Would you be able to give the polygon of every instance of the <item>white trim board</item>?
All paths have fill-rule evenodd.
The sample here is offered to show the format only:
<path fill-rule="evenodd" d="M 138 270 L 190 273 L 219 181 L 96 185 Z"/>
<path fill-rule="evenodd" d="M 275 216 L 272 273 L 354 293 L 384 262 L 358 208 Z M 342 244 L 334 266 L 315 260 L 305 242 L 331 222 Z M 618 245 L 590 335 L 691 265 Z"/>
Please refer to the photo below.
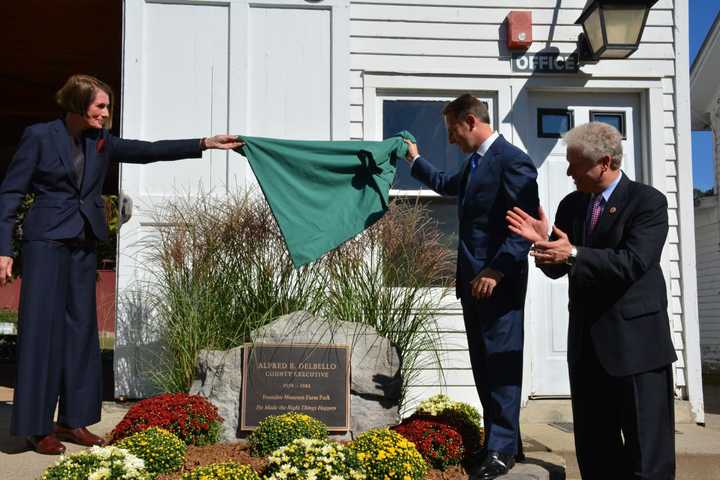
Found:
<path fill-rule="evenodd" d="M 692 413 L 697 423 L 704 423 L 704 407 L 699 334 L 699 321 L 697 295 L 696 256 L 694 222 L 694 208 L 691 157 L 692 159 L 691 136 L 691 114 L 689 92 L 689 32 L 688 1 L 678 0 L 675 4 L 674 17 L 675 23 L 676 61 L 676 107 L 676 144 L 678 163 L 677 173 L 678 193 L 678 206 L 680 234 L 680 260 L 682 291 L 682 306 L 687 388 Z"/>

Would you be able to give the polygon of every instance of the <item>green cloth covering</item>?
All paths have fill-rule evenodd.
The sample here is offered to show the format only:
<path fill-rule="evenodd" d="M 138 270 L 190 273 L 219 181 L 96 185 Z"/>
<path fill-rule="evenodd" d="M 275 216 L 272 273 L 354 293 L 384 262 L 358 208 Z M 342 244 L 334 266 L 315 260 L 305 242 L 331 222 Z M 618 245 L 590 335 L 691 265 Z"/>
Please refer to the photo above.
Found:
<path fill-rule="evenodd" d="M 416 142 L 410 133 L 403 131 L 383 141 L 298 141 L 248 136 L 241 137 L 246 144 L 237 151 L 247 158 L 283 235 L 295 268 L 314 261 L 364 230 L 380 219 L 388 208 L 389 192 L 395 176 L 397 159 L 406 157 L 407 147 L 403 138 Z"/>

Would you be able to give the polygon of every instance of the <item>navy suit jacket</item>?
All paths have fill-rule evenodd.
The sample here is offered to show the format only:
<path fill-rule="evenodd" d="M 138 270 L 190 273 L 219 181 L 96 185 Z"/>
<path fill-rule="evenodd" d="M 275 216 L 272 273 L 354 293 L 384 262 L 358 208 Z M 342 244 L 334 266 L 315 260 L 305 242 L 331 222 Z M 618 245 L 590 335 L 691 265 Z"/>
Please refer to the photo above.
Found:
<path fill-rule="evenodd" d="M 107 229 L 102 196 L 102 189 L 108 165 L 112 161 L 144 164 L 158 161 L 201 157 L 200 139 L 178 140 L 168 140 L 153 142 L 121 139 L 112 135 L 106 130 L 90 130 L 84 136 L 85 165 L 82 182 L 78 184 L 72 163 L 70 138 L 63 120 L 59 119 L 51 122 L 35 124 L 26 128 L 16 153 L 0 186 L 0 256 L 13 256 L 12 241 L 17 209 L 25 193 L 35 193 L 35 200 L 25 219 L 23 227 L 23 238 L 27 240 L 48 240 L 74 238 L 82 231 L 86 220 L 97 239 L 103 240 L 107 238 Z"/>
<path fill-rule="evenodd" d="M 546 275 L 554 279 L 569 273 L 569 304 L 568 361 L 571 367 L 580 360 L 591 341 L 601 365 L 612 376 L 625 376 L 648 371 L 668 365 L 677 359 L 671 338 L 667 308 L 666 286 L 660 264 L 661 255 L 668 231 L 667 201 L 664 195 L 652 187 L 632 181 L 624 175 L 610 197 L 589 239 L 585 239 L 586 221 L 591 194 L 576 191 L 566 196 L 558 206 L 555 225 L 567 234 L 571 243 L 577 247 L 578 253 L 574 267 L 559 265 L 540 266 Z"/>
<path fill-rule="evenodd" d="M 451 176 L 438 170 L 426 159 L 419 157 L 413 163 L 411 172 L 414 177 L 441 195 L 458 197 L 459 234 L 456 288 L 457 298 L 471 298 L 470 283 L 481 270 L 488 267 L 503 273 L 504 277 L 500 284 L 509 285 L 527 270 L 527 258 L 531 243 L 510 232 L 505 219 L 506 211 L 516 206 L 536 216 L 539 204 L 537 181 L 537 170 L 531 159 L 522 151 L 505 140 L 503 136 L 499 136 L 479 162 L 472 176 L 468 179 L 470 168 L 468 161 L 462 170 Z M 512 289 L 521 293 L 524 300 L 525 286 Z"/>

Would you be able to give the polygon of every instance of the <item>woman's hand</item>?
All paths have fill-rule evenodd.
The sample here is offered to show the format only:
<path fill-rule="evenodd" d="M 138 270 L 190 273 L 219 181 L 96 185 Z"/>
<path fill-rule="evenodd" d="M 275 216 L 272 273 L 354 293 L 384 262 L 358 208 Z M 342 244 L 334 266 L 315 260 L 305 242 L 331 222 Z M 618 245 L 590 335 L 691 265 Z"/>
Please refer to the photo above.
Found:
<path fill-rule="evenodd" d="M 203 144 L 206 149 L 212 149 L 229 150 L 239 148 L 244 146 L 245 142 L 241 141 L 239 136 L 231 135 L 217 135 L 205 138 Z"/>
<path fill-rule="evenodd" d="M 0 256 L 0 286 L 4 286 L 4 285 L 12 280 L 12 274 L 13 258 L 6 256 Z"/>

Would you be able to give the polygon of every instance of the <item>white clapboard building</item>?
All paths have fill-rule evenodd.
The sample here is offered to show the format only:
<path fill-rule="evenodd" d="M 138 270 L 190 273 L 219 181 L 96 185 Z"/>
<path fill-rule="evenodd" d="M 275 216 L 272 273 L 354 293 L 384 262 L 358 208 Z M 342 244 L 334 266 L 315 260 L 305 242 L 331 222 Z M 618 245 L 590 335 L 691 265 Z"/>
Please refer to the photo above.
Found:
<path fill-rule="evenodd" d="M 692 65 L 690 82 L 691 96 L 691 112 L 692 130 L 713 132 L 713 152 L 715 179 L 712 195 L 705 195 L 696 199 L 695 210 L 695 224 L 696 244 L 701 355 L 704 369 L 709 372 L 720 372 L 720 206 L 718 186 L 720 182 L 720 84 L 718 80 L 720 73 L 720 15 L 718 15 Z"/>
<path fill-rule="evenodd" d="M 658 0 L 649 13 L 639 47 L 628 59 L 604 59 L 578 67 L 576 52 L 581 26 L 574 24 L 587 5 L 584 0 L 128 0 L 124 4 L 124 49 L 122 87 L 122 135 L 128 138 L 158 139 L 190 137 L 220 132 L 298 139 L 378 140 L 403 128 L 415 133 L 424 152 L 440 152 L 432 159 L 445 168 L 460 168 L 451 148 L 446 156 L 440 111 L 443 103 L 467 91 L 488 102 L 496 129 L 531 156 L 539 168 L 540 199 L 552 217 L 560 200 L 574 188 L 566 172 L 565 151 L 558 135 L 568 128 L 594 119 L 620 126 L 625 136 L 624 171 L 631 177 L 652 185 L 668 196 L 670 230 L 662 261 L 667 282 L 671 328 L 679 359 L 673 368 L 677 397 L 699 423 L 703 421 L 696 279 L 691 168 L 687 0 Z M 234 153 L 207 151 L 202 162 L 192 160 L 146 166 L 122 165 L 121 189 L 132 197 L 136 207 L 132 220 L 121 229 L 118 266 L 119 296 L 128 290 L 142 270 L 137 252 L 156 229 L 147 207 L 202 185 L 218 193 L 255 182 L 246 160 Z M 527 406 L 540 399 L 569 397 L 566 356 L 567 314 L 567 280 L 551 281 L 532 268 L 527 299 L 524 396 Z M 415 397 L 441 392 L 480 406 L 471 373 L 459 303 L 449 297 L 437 315 L 443 330 L 445 381 L 431 370 L 422 375 L 413 391 Z M 136 361 L 153 342 L 133 329 L 134 316 L 119 315 L 115 394 L 135 397 L 153 393 Z M 456 216 L 454 203 L 420 187 L 401 169 L 395 196 L 419 195 L 450 231 Z M 609 11 L 605 18 L 610 43 L 624 27 L 613 24 L 634 20 L 634 14 Z M 520 43 L 532 40 L 527 50 L 509 48 L 508 32 Z M 531 27 L 506 22 L 511 12 L 515 19 L 531 18 Z M 608 49 L 604 55 L 624 57 L 632 50 L 626 45 L 622 51 Z M 598 17 L 590 16 L 591 28 L 603 26 Z M 589 32 L 595 44 L 604 38 Z"/>

